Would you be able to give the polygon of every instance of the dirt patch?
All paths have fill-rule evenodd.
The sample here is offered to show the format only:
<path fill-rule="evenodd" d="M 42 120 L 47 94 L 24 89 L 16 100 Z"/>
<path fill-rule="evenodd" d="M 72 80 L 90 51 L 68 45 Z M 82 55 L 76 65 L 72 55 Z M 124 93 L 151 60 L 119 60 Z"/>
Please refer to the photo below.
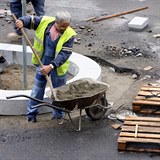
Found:
<path fill-rule="evenodd" d="M 22 90 L 24 89 L 23 86 L 23 70 L 22 65 L 14 64 L 12 64 L 8 66 L 4 71 L 0 73 L 0 89 L 5 90 Z M 27 72 L 26 70 L 27 80 L 27 88 L 25 88 L 25 89 L 29 90 L 27 89 L 31 90 L 34 82 L 35 72 L 36 74 L 36 68 L 33 66 L 27 66 Z M 67 78 L 68 80 L 74 77 L 72 75 L 68 73 L 68 77 Z M 47 85 L 48 87 L 48 84 Z"/>
<path fill-rule="evenodd" d="M 7 90 L 22 90 L 23 88 L 23 75 L 22 66 L 20 65 L 13 64 L 9 66 L 0 74 L 0 81 L 1 81 L 0 85 L 0 89 Z M 33 84 L 35 72 L 35 67 L 33 66 L 27 66 L 27 77 L 28 89 L 31 89 Z"/>

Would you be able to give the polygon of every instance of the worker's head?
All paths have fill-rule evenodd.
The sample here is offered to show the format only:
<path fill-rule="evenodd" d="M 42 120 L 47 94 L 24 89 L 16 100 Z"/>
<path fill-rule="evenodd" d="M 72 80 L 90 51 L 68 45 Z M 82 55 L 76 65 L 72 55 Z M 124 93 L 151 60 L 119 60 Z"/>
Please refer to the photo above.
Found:
<path fill-rule="evenodd" d="M 56 27 L 59 32 L 63 33 L 70 24 L 71 20 L 71 16 L 69 12 L 65 11 L 61 11 L 57 12 L 57 13 L 55 17 L 55 21 Z"/>

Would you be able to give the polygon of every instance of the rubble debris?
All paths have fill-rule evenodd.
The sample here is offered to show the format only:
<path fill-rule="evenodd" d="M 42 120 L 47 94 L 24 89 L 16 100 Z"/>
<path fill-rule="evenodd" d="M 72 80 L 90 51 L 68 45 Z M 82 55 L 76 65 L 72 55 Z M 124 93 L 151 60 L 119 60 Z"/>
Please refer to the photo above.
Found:
<path fill-rule="evenodd" d="M 115 69 L 113 67 L 109 67 L 109 70 L 114 73 L 115 73 Z"/>
<path fill-rule="evenodd" d="M 116 124 L 112 124 L 111 127 L 116 130 L 119 129 L 121 129 L 121 124 L 115 123 Z"/>
<path fill-rule="evenodd" d="M 12 19 L 8 17 L 7 18 L 6 16 L 5 21 L 9 22 L 13 20 Z"/>
<path fill-rule="evenodd" d="M 160 34 L 156 34 L 152 36 L 154 37 L 152 38 L 160 38 Z"/>
<path fill-rule="evenodd" d="M 139 57 L 146 56 L 146 51 L 141 51 L 141 49 L 137 47 L 134 47 L 136 46 L 126 48 L 126 47 L 119 48 L 114 46 L 108 46 L 104 47 L 105 52 L 109 55 L 109 56 L 121 58 L 123 57 L 134 56 Z"/>
<path fill-rule="evenodd" d="M 117 119 L 121 121 L 124 121 L 127 116 L 136 116 L 136 114 L 130 110 L 126 109 L 122 109 L 122 110 L 117 111 L 115 115 L 116 115 Z"/>
<path fill-rule="evenodd" d="M 92 47 L 92 43 L 90 43 L 89 42 L 88 47 Z"/>
<path fill-rule="evenodd" d="M 133 79 L 137 79 L 138 78 L 137 74 L 133 74 L 132 77 Z"/>
<path fill-rule="evenodd" d="M 148 66 L 142 69 L 145 71 L 148 71 L 154 68 L 152 66 Z"/>
<path fill-rule="evenodd" d="M 76 45 L 78 42 L 78 41 L 75 37 L 74 42 Z"/>
<path fill-rule="evenodd" d="M 7 15 L 11 15 L 11 11 L 9 10 L 0 9 L 0 15 L 5 15 L 3 16 Z"/>
<path fill-rule="evenodd" d="M 75 38 L 74 41 L 75 44 L 80 44 L 81 42 L 81 38 Z"/>
<path fill-rule="evenodd" d="M 85 29 L 85 26 L 79 26 L 80 29 Z"/>
<path fill-rule="evenodd" d="M 139 53 L 135 56 L 138 57 L 142 57 L 144 55 L 141 53 Z"/>
<path fill-rule="evenodd" d="M 151 76 L 149 75 L 145 75 L 141 80 L 151 79 Z"/>
<path fill-rule="evenodd" d="M 108 119 L 115 120 L 117 119 L 115 115 L 115 114 L 112 113 L 108 115 Z"/>

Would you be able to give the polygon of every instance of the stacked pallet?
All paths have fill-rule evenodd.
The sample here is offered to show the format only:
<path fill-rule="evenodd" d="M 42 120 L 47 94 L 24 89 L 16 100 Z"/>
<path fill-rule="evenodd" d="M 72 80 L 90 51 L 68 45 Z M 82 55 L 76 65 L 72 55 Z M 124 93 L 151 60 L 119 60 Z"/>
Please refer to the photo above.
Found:
<path fill-rule="evenodd" d="M 160 114 L 160 86 L 154 86 L 148 85 L 144 85 L 138 93 L 138 96 L 136 96 L 132 104 L 132 108 L 134 112 L 146 114 Z"/>
<path fill-rule="evenodd" d="M 150 117 L 143 117 L 131 116 L 126 117 L 126 118 L 122 127 L 122 129 L 118 139 L 118 150 L 121 151 L 132 151 L 151 152 L 155 152 L 160 153 L 160 118 Z"/>

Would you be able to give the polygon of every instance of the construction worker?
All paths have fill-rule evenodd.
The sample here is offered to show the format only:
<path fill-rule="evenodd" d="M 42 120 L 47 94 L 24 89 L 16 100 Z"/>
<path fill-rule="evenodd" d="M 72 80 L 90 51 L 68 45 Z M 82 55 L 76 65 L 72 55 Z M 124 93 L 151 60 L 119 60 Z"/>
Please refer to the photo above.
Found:
<path fill-rule="evenodd" d="M 26 0 L 27 5 L 30 1 L 31 2 L 34 8 L 35 12 L 37 16 L 43 16 L 45 14 L 44 7 L 45 0 Z M 21 1 L 23 0 L 10 0 L 10 7 L 11 13 L 13 13 L 17 18 L 22 17 L 22 3 Z M 22 35 L 22 34 L 19 30 L 18 31 L 14 25 L 15 32 L 11 33 L 9 33 L 7 37 L 12 41 L 16 41 L 20 39 L 21 39 Z"/>
<path fill-rule="evenodd" d="M 67 78 L 67 72 L 69 67 L 69 63 L 68 59 L 71 55 L 74 42 L 74 37 L 77 33 L 70 27 L 71 17 L 70 13 L 66 11 L 60 11 L 56 14 L 55 18 L 46 16 L 40 17 L 34 16 L 36 17 L 27 16 L 19 18 L 15 23 L 17 28 L 20 29 L 21 27 L 25 27 L 29 29 L 33 29 L 35 30 L 34 47 L 38 54 L 42 62 L 43 66 L 41 69 L 36 58 L 33 53 L 32 59 L 32 63 L 36 65 L 36 75 L 34 81 L 34 85 L 32 89 L 31 96 L 38 99 L 43 100 L 43 98 L 47 81 L 46 80 L 45 75 L 50 74 L 53 87 L 54 88 L 61 86 L 65 84 L 66 84 Z M 32 105 L 33 106 L 37 104 L 37 101 L 29 100 L 29 104 L 27 108 L 28 112 L 27 115 L 28 121 L 31 121 L 36 122 L 36 116 L 38 112 L 37 109 L 32 109 Z M 64 113 L 60 110 L 54 109 L 53 114 L 53 118 L 55 118 L 59 120 L 59 124 L 63 122 Z"/>

